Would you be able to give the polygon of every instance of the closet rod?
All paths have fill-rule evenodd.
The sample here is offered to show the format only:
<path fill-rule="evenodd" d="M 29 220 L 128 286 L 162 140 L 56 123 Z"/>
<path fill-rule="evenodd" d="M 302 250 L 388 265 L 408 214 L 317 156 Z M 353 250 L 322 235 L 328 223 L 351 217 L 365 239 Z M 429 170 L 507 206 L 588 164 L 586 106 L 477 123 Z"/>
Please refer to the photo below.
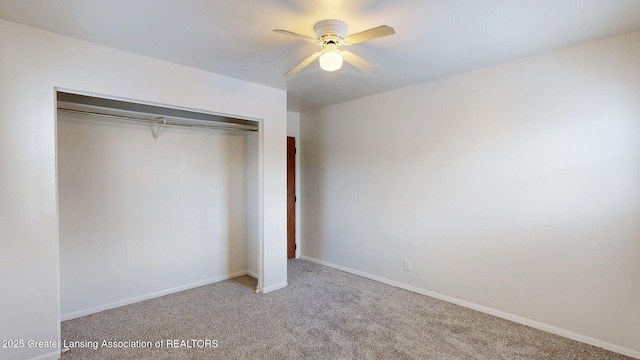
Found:
<path fill-rule="evenodd" d="M 258 131 L 257 126 L 237 124 L 229 125 L 218 123 L 207 124 L 189 123 L 184 123 L 172 121 L 167 121 L 164 117 L 160 116 L 155 119 L 148 119 L 136 117 L 102 113 L 98 112 L 78 110 L 63 108 L 58 107 L 57 110 L 60 111 L 70 113 L 95 115 L 95 116 L 116 118 L 145 123 L 154 124 L 200 128 L 207 128 L 230 131 Z M 208 120 L 199 120 L 203 122 Z"/>

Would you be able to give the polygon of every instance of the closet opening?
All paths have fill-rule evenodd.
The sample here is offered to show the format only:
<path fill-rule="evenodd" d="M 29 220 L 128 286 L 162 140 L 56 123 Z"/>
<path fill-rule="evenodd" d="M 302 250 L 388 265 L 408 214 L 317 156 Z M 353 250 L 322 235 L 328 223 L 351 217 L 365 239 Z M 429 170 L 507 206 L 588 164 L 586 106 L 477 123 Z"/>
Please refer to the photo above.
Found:
<path fill-rule="evenodd" d="M 58 91 L 57 96 L 56 136 L 57 144 L 58 207 L 60 232 L 60 311 L 62 321 L 246 274 L 258 279 L 257 289 L 261 289 L 261 260 L 260 121 L 174 108 L 82 95 Z"/>

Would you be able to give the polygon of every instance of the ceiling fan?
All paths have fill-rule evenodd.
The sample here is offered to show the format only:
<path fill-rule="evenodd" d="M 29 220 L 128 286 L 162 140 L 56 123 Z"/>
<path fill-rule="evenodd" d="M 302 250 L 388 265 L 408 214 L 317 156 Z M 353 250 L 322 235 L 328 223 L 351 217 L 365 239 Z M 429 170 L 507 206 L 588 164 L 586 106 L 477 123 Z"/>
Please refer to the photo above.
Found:
<path fill-rule="evenodd" d="M 345 37 L 346 25 L 344 22 L 337 20 L 322 20 L 315 24 L 314 29 L 316 34 L 316 38 L 311 37 L 280 29 L 275 29 L 272 31 L 305 40 L 322 46 L 322 50 L 311 55 L 297 65 L 284 75 L 286 77 L 292 76 L 296 74 L 315 60 L 319 58 L 320 67 L 324 70 L 329 71 L 334 71 L 340 69 L 344 60 L 351 64 L 362 71 L 370 73 L 376 70 L 375 66 L 358 56 L 348 51 L 340 50 L 340 46 L 345 46 L 386 36 L 395 34 L 394 28 L 384 25 L 380 26 Z"/>

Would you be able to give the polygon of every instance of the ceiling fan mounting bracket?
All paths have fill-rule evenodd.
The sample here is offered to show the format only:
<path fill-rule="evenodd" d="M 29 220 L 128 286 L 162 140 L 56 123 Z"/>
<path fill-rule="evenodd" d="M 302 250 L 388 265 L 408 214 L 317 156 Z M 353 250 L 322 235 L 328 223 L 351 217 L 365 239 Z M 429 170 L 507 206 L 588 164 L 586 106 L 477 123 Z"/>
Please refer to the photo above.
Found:
<path fill-rule="evenodd" d="M 322 44 L 323 47 L 330 43 L 335 43 L 338 47 L 344 44 L 344 39 L 347 27 L 345 23 L 341 21 L 337 20 L 322 20 L 315 24 L 314 29 L 318 43 Z"/>

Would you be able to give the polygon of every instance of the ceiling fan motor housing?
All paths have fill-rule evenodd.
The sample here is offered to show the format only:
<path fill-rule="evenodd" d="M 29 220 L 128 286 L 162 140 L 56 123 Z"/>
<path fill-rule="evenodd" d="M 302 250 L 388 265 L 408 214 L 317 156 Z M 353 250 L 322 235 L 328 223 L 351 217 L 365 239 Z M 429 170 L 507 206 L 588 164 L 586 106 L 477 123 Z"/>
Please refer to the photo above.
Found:
<path fill-rule="evenodd" d="M 324 20 L 315 24 L 314 29 L 316 33 L 317 39 L 322 42 L 323 46 L 328 43 L 332 42 L 339 46 L 342 44 L 347 28 L 345 23 L 341 21 L 337 20 Z"/>

